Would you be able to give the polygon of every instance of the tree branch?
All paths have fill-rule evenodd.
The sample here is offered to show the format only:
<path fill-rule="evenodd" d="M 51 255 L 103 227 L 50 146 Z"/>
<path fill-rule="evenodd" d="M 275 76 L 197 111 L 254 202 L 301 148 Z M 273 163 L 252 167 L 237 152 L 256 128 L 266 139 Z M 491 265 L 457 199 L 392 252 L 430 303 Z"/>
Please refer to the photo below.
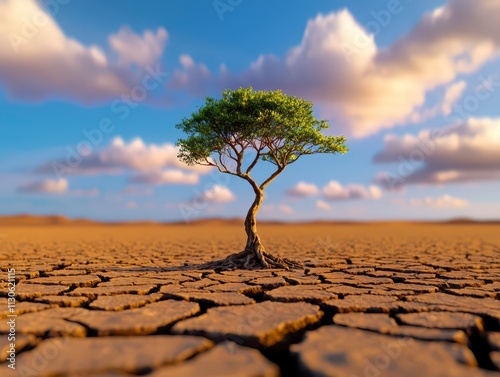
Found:
<path fill-rule="evenodd" d="M 269 148 L 269 152 L 268 152 L 270 156 L 271 156 L 275 163 L 278 168 L 282 168 L 282 167 L 273 149 L 271 148 Z"/>
<path fill-rule="evenodd" d="M 223 154 L 219 153 L 219 162 L 223 168 L 227 171 L 229 171 L 229 170 L 226 166 L 222 160 L 222 155 Z"/>
<path fill-rule="evenodd" d="M 253 189 L 255 194 L 258 195 L 258 194 L 262 194 L 262 190 L 254 180 L 248 175 L 244 174 L 239 174 L 241 175 L 237 175 L 241 178 L 244 179 L 249 182 Z"/>
<path fill-rule="evenodd" d="M 260 190 L 264 190 L 267 186 L 269 184 L 283 171 L 285 167 L 279 167 L 273 174 L 260 185 Z"/>
<path fill-rule="evenodd" d="M 261 155 L 261 150 L 257 150 L 256 156 L 252 162 L 251 163 L 246 170 L 246 174 L 248 175 L 250 173 L 257 163 Z"/>
<path fill-rule="evenodd" d="M 223 155 L 219 154 L 219 161 L 222 166 L 222 167 L 216 162 L 210 162 L 207 157 L 206 159 L 205 157 L 206 164 L 201 164 L 199 165 L 213 166 L 217 168 L 219 172 L 236 176 L 241 178 L 249 182 L 253 189 L 256 195 L 262 193 L 262 191 L 259 187 L 257 183 L 247 174 L 229 171 L 222 161 L 222 156 Z"/>

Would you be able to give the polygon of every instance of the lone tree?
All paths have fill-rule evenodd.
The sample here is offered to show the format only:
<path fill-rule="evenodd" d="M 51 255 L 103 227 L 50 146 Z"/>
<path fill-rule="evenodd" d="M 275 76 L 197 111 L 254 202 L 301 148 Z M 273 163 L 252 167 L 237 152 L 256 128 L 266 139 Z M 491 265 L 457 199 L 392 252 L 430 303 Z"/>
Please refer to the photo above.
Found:
<path fill-rule="evenodd" d="M 326 136 L 321 132 L 329 127 L 326 121 L 316 119 L 313 113 L 313 104 L 306 100 L 284 94 L 280 91 L 254 91 L 251 87 L 223 91 L 221 99 L 206 98 L 204 105 L 188 118 L 183 119 L 176 127 L 186 133 L 187 137 L 179 140 L 177 144 L 180 148 L 178 156 L 180 160 L 189 165 L 202 165 L 215 167 L 222 173 L 233 175 L 245 180 L 250 184 L 255 194 L 255 198 L 246 216 L 245 227 L 247 242 L 244 250 L 229 256 L 224 260 L 206 263 L 203 268 L 229 269 L 266 267 L 271 268 L 300 268 L 301 263 L 273 255 L 265 250 L 257 232 L 256 215 L 264 199 L 264 190 L 289 165 L 297 161 L 301 156 L 323 153 L 334 154 L 347 152 L 344 136 Z M 275 165 L 272 173 L 259 184 L 250 174 L 261 160 Z"/>

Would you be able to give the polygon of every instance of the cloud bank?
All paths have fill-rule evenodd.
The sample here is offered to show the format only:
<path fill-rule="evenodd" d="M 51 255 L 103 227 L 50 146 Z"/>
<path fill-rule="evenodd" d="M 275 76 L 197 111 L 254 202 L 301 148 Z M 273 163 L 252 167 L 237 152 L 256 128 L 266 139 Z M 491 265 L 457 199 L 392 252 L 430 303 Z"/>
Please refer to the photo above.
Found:
<path fill-rule="evenodd" d="M 466 200 L 454 197 L 450 195 L 446 195 L 437 198 L 427 197 L 423 199 L 411 199 L 409 203 L 413 206 L 425 206 L 437 208 L 463 208 L 468 206 L 469 202 Z"/>
<path fill-rule="evenodd" d="M 155 66 L 161 57 L 168 37 L 166 30 L 160 27 L 156 32 L 146 30 L 142 35 L 138 35 L 128 28 L 123 28 L 116 34 L 109 36 L 110 52 L 106 53 L 101 47 L 94 45 L 87 46 L 76 40 L 65 35 L 54 19 L 52 15 L 58 12 L 63 12 L 66 5 L 62 4 L 50 11 L 41 7 L 36 0 L 1 0 L 0 5 L 0 77 L 0 82 L 10 96 L 19 100 L 36 101 L 52 98 L 66 98 L 85 103 L 95 103 L 104 101 L 130 92 L 131 88 L 142 79 L 142 68 L 148 65 Z"/>
<path fill-rule="evenodd" d="M 364 137 L 385 129 L 421 119 L 427 94 L 440 87 L 452 85 L 458 76 L 470 74 L 476 71 L 487 62 L 498 57 L 500 46 L 500 26 L 498 19 L 500 4 L 497 0 L 450 0 L 447 4 L 425 15 L 410 32 L 385 49 L 377 46 L 369 24 L 364 27 L 357 22 L 347 9 L 325 15 L 321 14 L 308 22 L 300 44 L 289 48 L 283 57 L 272 55 L 260 55 L 244 72 L 232 73 L 223 65 L 218 73 L 209 73 L 204 65 L 190 60 L 172 76 L 175 87 L 193 94 L 203 92 L 210 81 L 213 88 L 217 89 L 251 85 L 259 89 L 282 89 L 287 93 L 307 98 L 318 104 L 323 115 L 335 121 L 337 129 L 356 137 Z M 457 100 L 463 90 L 462 84 L 457 84 L 446 89 L 443 112 L 449 112 L 449 104 Z M 412 11 L 401 6 L 393 10 L 392 17 L 397 17 L 399 13 Z"/>
<path fill-rule="evenodd" d="M 45 163 L 36 168 L 35 172 L 43 174 L 55 174 L 54 166 L 65 166 L 65 172 L 71 175 L 114 175 L 129 172 L 135 173 L 130 177 L 130 182 L 137 183 L 147 183 L 159 185 L 164 184 L 180 184 L 193 185 L 199 183 L 199 175 L 210 173 L 211 168 L 203 166 L 189 166 L 183 163 L 177 158 L 178 148 L 171 143 L 157 144 L 147 144 L 140 138 L 136 138 L 127 143 L 120 137 L 115 137 L 106 148 L 94 151 L 89 155 L 69 158 Z"/>
<path fill-rule="evenodd" d="M 371 186 L 367 187 L 357 184 L 352 184 L 345 186 L 336 181 L 332 180 L 320 190 L 315 184 L 306 183 L 301 181 L 291 188 L 286 191 L 286 195 L 297 198 L 304 198 L 317 196 L 321 194 L 325 200 L 332 201 L 344 201 L 362 199 L 380 199 L 382 195 L 380 189 L 376 186 Z M 329 204 L 322 200 L 316 200 L 316 206 L 318 209 L 327 210 L 331 208 Z"/>
<path fill-rule="evenodd" d="M 288 190 L 287 190 L 286 194 L 293 197 L 301 198 L 313 196 L 317 195 L 319 192 L 319 190 L 316 185 L 304 182 L 300 181 L 302 182 L 297 183 L 295 186 Z"/>
<path fill-rule="evenodd" d="M 378 174 L 374 182 L 388 189 L 394 189 L 413 184 L 436 185 L 451 183 L 496 180 L 500 180 L 500 119 L 482 118 L 470 118 L 457 125 L 447 127 L 440 129 L 422 131 L 417 135 L 408 134 L 401 136 L 390 134 L 385 137 L 383 150 L 374 156 L 374 163 L 395 163 L 399 165 L 393 171 Z"/>
<path fill-rule="evenodd" d="M 99 194 L 99 190 L 94 188 L 94 189 L 85 190 L 79 189 L 73 190 L 69 190 L 69 184 L 68 180 L 64 179 L 54 180 L 48 179 L 46 180 L 33 182 L 23 185 L 18 188 L 18 193 L 29 194 L 41 194 L 60 195 L 83 196 L 96 196 Z"/>
<path fill-rule="evenodd" d="M 235 200 L 236 198 L 229 188 L 219 185 L 215 185 L 210 188 L 205 190 L 204 192 L 194 199 L 194 201 L 208 202 L 211 203 L 224 204 Z"/>
<path fill-rule="evenodd" d="M 49 180 L 40 181 L 27 184 L 20 187 L 18 191 L 22 193 L 27 193 L 56 194 L 63 194 L 67 192 L 69 188 L 68 181 L 65 179 L 55 180 L 47 179 Z"/>
<path fill-rule="evenodd" d="M 339 182 L 335 181 L 330 181 L 322 190 L 323 195 L 326 200 L 333 201 L 341 201 L 361 199 L 381 199 L 381 193 L 379 188 L 375 186 L 366 187 L 362 185 L 353 184 L 343 187 Z"/>
<path fill-rule="evenodd" d="M 342 132 L 355 137 L 365 137 L 390 128 L 441 114 L 449 114 L 453 103 L 459 99 L 465 89 L 464 82 L 459 76 L 472 74 L 488 62 L 498 57 L 500 49 L 500 25 L 497 21 L 500 5 L 497 0 L 450 0 L 447 4 L 424 15 L 412 30 L 389 46 L 382 48 L 376 44 L 375 37 L 391 19 L 412 11 L 409 4 L 394 4 L 377 14 L 372 21 L 362 26 L 347 9 L 325 14 L 319 14 L 307 23 L 300 43 L 289 47 L 283 57 L 264 53 L 241 72 L 232 72 L 224 65 L 216 72 L 211 72 L 203 62 L 196 62 L 189 54 L 183 54 L 166 87 L 170 93 L 164 98 L 167 102 L 183 92 L 193 97 L 200 97 L 225 88 L 251 85 L 259 89 L 282 89 L 287 93 L 307 98 L 318 105 L 322 116 L 332 120 L 336 128 L 333 132 Z M 109 48 L 87 45 L 65 35 L 50 13 L 43 10 L 35 0 L 5 0 L 0 3 L 0 34 L 8 36 L 0 40 L 0 79 L 10 96 L 23 100 L 41 100 L 49 98 L 67 98 L 86 103 L 93 103 L 111 99 L 130 92 L 131 87 L 140 80 L 140 67 L 157 65 L 162 58 L 169 35 L 165 29 L 146 30 L 139 35 L 126 26 L 108 37 Z M 426 109 L 426 96 L 436 90 L 443 90 L 442 106 Z M 28 20 L 35 26 L 30 29 L 24 20 Z M 391 18 L 382 22 L 380 17 Z M 64 11 L 63 4 L 58 11 Z"/>

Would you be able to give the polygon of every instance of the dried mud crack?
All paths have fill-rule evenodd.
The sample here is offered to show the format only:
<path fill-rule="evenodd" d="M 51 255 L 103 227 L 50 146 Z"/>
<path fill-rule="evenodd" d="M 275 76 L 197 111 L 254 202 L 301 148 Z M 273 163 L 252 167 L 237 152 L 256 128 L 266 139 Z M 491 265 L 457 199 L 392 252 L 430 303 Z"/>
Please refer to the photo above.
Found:
<path fill-rule="evenodd" d="M 17 230 L 20 241 L 10 238 L 0 252 L 1 318 L 7 317 L 6 270 L 14 266 L 17 276 L 17 364 L 20 369 L 13 372 L 0 362 L 0 375 L 5 376 L 92 376 L 244 376 L 285 377 L 353 375 L 408 376 L 499 376 L 500 362 L 500 243 L 496 228 L 443 227 L 423 229 L 419 227 L 416 237 L 406 228 L 391 231 L 363 226 L 349 228 L 294 226 L 276 226 L 268 230 L 269 247 L 294 260 L 303 260 L 305 265 L 269 266 L 265 269 L 243 253 L 224 258 L 239 242 L 238 237 L 227 237 L 227 230 L 199 225 L 187 228 L 149 227 L 134 229 L 106 228 L 106 237 L 92 235 L 92 229 L 64 229 L 66 240 L 52 241 L 61 229 L 54 227 L 43 231 L 50 243 L 41 238 L 26 241 L 26 229 Z M 8 326 L 3 319 L 0 323 L 0 352 L 6 353 Z"/>

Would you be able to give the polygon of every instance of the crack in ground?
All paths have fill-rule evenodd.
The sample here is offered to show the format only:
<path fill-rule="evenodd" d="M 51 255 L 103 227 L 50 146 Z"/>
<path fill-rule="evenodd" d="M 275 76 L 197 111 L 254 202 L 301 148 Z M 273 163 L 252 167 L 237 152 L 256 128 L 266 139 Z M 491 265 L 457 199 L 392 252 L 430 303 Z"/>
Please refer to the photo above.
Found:
<path fill-rule="evenodd" d="M 323 326 L 334 325 L 333 316 L 337 313 L 332 309 L 320 305 L 324 314 L 320 321 L 301 330 L 288 334 L 276 345 L 266 348 L 257 348 L 262 355 L 279 367 L 283 377 L 297 377 L 301 375 L 298 359 L 290 350 L 291 346 L 303 341 L 307 332 L 316 330 Z M 497 370 L 489 355 L 492 350 L 484 332 L 477 331 L 468 333 L 469 341 L 468 346 L 476 358 L 479 368 L 487 370 Z M 177 320 L 166 326 L 158 328 L 158 330 L 150 335 L 161 335 L 178 336 L 170 331 L 174 325 L 184 320 L 201 316 L 206 313 L 209 308 L 221 306 L 213 303 L 198 301 L 191 301 L 198 303 L 201 311 L 191 316 Z M 253 299 L 257 302 L 273 301 L 265 298 L 266 292 L 273 289 L 263 289 L 260 293 L 240 292 L 240 293 Z M 63 319 L 68 322 L 80 325 L 86 329 L 88 337 L 97 337 L 97 330 L 93 329 L 84 323 L 68 318 Z M 487 330 L 498 331 L 498 323 L 496 319 L 482 316 Z M 149 368 L 135 371 L 134 375 L 146 375 L 153 371 Z M 389 316 L 393 318 L 400 324 L 395 315 L 406 311 L 398 310 L 391 310 Z M 179 298 L 164 296 L 156 302 L 170 300 L 187 301 Z M 89 301 L 79 307 L 93 310 L 89 306 L 95 299 L 88 297 Z M 163 285 L 157 285 L 147 294 L 158 293 Z M 76 289 L 78 285 L 72 285 L 69 290 L 60 294 L 62 296 Z M 395 282 L 404 282 L 405 278 L 389 277 Z M 327 280 L 321 275 L 313 274 L 323 283 Z M 26 347 L 22 352 L 29 351 L 37 347 L 36 346 Z M 97 275 L 103 281 L 109 281 L 112 279 Z M 204 352 L 200 352 L 185 361 L 197 357 Z M 281 276 L 287 283 L 292 284 L 286 277 Z M 438 292 L 442 292 L 444 288 L 438 287 Z M 348 295 L 341 295 L 340 300 Z M 42 339 L 48 338 L 45 333 Z M 370 276 L 366 274 L 359 274 L 363 276 Z M 308 275 L 307 269 L 303 272 Z M 98 286 L 96 282 L 92 287 Z M 405 301 L 404 297 L 398 299 Z M 354 286 L 347 283 L 346 286 Z M 375 330 L 371 332 L 381 333 Z M 219 345 L 220 341 L 214 343 Z M 206 336 L 198 335 L 207 338 Z"/>

